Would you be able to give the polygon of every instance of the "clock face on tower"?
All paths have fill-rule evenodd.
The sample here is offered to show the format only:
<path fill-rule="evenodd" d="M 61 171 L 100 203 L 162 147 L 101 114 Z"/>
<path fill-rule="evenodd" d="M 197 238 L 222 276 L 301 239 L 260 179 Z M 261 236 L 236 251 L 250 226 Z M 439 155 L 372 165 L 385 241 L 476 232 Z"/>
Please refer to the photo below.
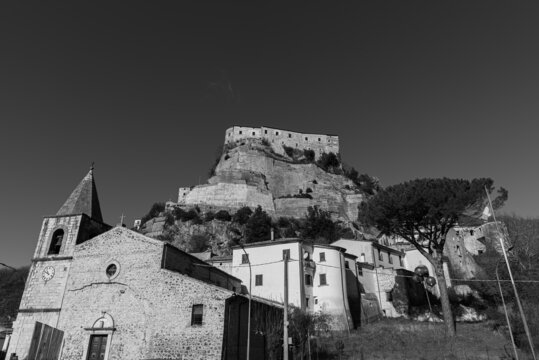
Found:
<path fill-rule="evenodd" d="M 42 279 L 47 282 L 48 281 L 49 281 L 54 277 L 55 273 L 54 267 L 50 266 L 48 266 L 44 268 L 42 272 Z"/>

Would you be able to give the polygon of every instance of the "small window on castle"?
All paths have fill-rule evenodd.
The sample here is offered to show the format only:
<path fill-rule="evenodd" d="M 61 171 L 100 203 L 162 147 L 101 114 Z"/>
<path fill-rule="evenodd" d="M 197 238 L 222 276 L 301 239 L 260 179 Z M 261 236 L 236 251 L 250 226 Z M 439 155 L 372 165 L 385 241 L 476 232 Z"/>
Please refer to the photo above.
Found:
<path fill-rule="evenodd" d="M 327 283 L 326 274 L 321 274 L 319 275 L 320 285 L 327 285 Z"/>
<path fill-rule="evenodd" d="M 387 291 L 386 294 L 386 300 L 387 302 L 391 302 L 393 301 L 392 292 L 393 291 Z"/>
<path fill-rule="evenodd" d="M 393 264 L 393 260 L 390 253 L 388 251 L 388 260 L 390 264 Z"/>
<path fill-rule="evenodd" d="M 318 138 L 319 143 L 321 140 L 321 138 Z"/>
<path fill-rule="evenodd" d="M 264 133 L 267 134 L 267 130 L 264 130 Z"/>
<path fill-rule="evenodd" d="M 345 268 L 348 269 L 349 269 L 349 262 L 347 261 L 345 261 Z"/>
<path fill-rule="evenodd" d="M 274 133 L 277 135 L 279 135 L 279 132 L 277 131 Z"/>
<path fill-rule="evenodd" d="M 325 256 L 325 252 L 320 252 L 319 255 L 319 260 L 320 262 L 324 262 L 326 261 Z"/>
<path fill-rule="evenodd" d="M 378 256 L 379 260 L 379 261 L 383 261 L 383 255 L 381 251 L 379 249 L 378 254 L 379 252 L 379 258 Z"/>
<path fill-rule="evenodd" d="M 61 247 L 63 242 L 64 234 L 64 230 L 60 229 L 57 229 L 53 234 L 51 238 L 50 249 L 49 247 L 48 255 L 55 255 L 60 253 Z"/>
<path fill-rule="evenodd" d="M 239 131 L 239 134 L 242 134 L 242 131 Z"/>
<path fill-rule="evenodd" d="M 288 134 L 288 137 L 291 138 L 292 137 L 291 134 Z"/>
<path fill-rule="evenodd" d="M 255 132 L 252 132 L 252 136 L 255 136 Z"/>
<path fill-rule="evenodd" d="M 305 141 L 308 141 L 308 139 L 309 138 L 305 137 Z"/>
<path fill-rule="evenodd" d="M 202 325 L 203 323 L 203 305 L 201 304 L 197 304 L 192 306 L 192 318 L 191 325 L 193 326 L 198 325 Z"/>
<path fill-rule="evenodd" d="M 262 286 L 263 284 L 263 275 L 261 274 L 257 275 L 255 275 L 255 286 Z"/>
<path fill-rule="evenodd" d="M 249 259 L 248 254 L 242 254 L 242 259 L 241 263 L 243 264 L 247 264 L 249 263 Z"/>
<path fill-rule="evenodd" d="M 401 256 L 399 256 L 399 263 L 401 267 L 404 267 L 403 260 Z"/>
<path fill-rule="evenodd" d="M 358 276 L 363 276 L 363 270 L 361 266 L 358 266 Z"/>
<path fill-rule="evenodd" d="M 312 286 L 312 276 L 309 274 L 305 274 L 305 285 L 308 286 Z"/>

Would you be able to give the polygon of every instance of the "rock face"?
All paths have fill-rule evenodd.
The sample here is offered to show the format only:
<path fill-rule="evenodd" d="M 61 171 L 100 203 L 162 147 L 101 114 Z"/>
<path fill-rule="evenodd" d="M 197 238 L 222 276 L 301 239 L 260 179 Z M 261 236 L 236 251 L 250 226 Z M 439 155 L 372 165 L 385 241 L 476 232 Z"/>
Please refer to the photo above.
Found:
<path fill-rule="evenodd" d="M 260 206 L 271 215 L 277 217 L 282 216 L 299 218 L 304 216 L 309 206 L 317 206 L 329 212 L 335 220 L 348 221 L 356 221 L 358 204 L 363 200 L 363 196 L 354 183 L 344 176 L 328 173 L 315 164 L 294 160 L 277 152 L 268 143 L 255 139 L 247 139 L 232 148 L 226 147 L 215 170 L 215 175 L 208 180 L 208 184 L 187 188 L 180 188 L 178 204 L 186 206 L 213 206 L 215 210 L 240 208 L 246 206 L 253 208 Z"/>

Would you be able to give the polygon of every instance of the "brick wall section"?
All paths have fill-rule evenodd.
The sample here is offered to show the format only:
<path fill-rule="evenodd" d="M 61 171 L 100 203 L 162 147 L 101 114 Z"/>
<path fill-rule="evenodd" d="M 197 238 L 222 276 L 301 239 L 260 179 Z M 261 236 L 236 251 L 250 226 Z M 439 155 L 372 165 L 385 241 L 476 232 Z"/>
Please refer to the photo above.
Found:
<path fill-rule="evenodd" d="M 76 247 L 59 324 L 59 328 L 65 331 L 65 343 L 62 355 L 63 360 L 82 359 L 89 342 L 90 330 L 86 330 L 105 312 L 114 318 L 116 329 L 112 335 L 109 359 L 220 359 L 223 334 L 225 299 L 231 296 L 232 292 L 168 270 L 161 269 L 161 259 L 163 251 L 163 243 L 122 228 L 116 228 Z M 194 304 L 204 304 L 203 326 L 191 326 L 191 311 Z M 118 263 L 119 271 L 118 276 L 109 281 L 104 270 L 112 262 Z"/>

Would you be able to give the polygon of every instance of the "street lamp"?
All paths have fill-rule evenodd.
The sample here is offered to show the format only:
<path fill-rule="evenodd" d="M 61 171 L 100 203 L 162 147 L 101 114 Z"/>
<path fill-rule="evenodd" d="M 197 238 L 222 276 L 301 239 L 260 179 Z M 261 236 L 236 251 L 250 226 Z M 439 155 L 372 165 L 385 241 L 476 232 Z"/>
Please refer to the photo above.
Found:
<path fill-rule="evenodd" d="M 420 265 L 415 268 L 414 273 L 413 279 L 417 282 L 422 283 L 424 288 L 428 303 L 430 311 L 430 316 L 433 316 L 433 312 L 429 296 L 427 289 L 427 285 L 431 287 L 436 284 L 436 279 L 429 275 L 428 268 L 424 265 Z"/>

